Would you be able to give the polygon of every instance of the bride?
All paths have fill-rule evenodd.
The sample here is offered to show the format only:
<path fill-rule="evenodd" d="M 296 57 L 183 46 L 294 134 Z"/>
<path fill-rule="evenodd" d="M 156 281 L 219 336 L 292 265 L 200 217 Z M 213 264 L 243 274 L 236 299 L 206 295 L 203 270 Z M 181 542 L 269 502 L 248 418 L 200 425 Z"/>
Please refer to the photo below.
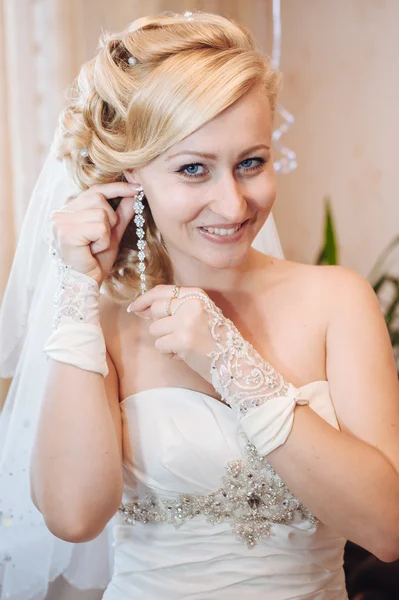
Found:
<path fill-rule="evenodd" d="M 251 34 L 234 22 L 210 13 L 166 14 L 139 19 L 121 34 L 104 35 L 97 56 L 82 67 L 74 97 L 61 116 L 53 150 L 70 170 L 56 181 L 61 164 L 50 158 L 40 184 L 26 221 L 50 215 L 52 272 L 37 250 L 35 265 L 30 328 L 49 319 L 45 301 L 55 301 L 52 328 L 43 339 L 45 369 L 35 365 L 13 380 L 3 417 L 9 432 L 21 431 L 29 413 L 36 427 L 28 424 L 17 445 L 3 444 L 3 528 L 8 545 L 2 599 L 44 598 L 48 581 L 61 573 L 77 588 L 105 587 L 104 600 L 144 599 L 346 599 L 342 552 L 347 538 L 388 562 L 399 557 L 399 418 L 398 383 L 389 337 L 375 295 L 366 281 L 348 269 L 297 264 L 282 259 L 271 213 L 277 193 L 271 148 L 273 120 L 280 80 L 269 59 L 255 49 Z M 25 344 L 13 360 L 16 374 L 44 328 L 36 328 L 36 336 L 20 335 Z M 106 560 L 112 526 L 113 575 L 107 579 Z M 30 458 L 30 500 L 25 465 Z M 14 479 L 25 482 L 17 495 Z M 255 237 L 262 251 L 253 248 Z"/>

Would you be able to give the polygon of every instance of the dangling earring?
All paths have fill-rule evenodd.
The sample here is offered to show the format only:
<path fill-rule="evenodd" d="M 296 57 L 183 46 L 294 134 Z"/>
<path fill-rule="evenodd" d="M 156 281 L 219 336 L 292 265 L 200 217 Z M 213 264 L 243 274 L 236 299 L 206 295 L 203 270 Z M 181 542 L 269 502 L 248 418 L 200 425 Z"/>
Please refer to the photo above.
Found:
<path fill-rule="evenodd" d="M 145 261 L 145 254 L 144 249 L 147 244 L 144 238 L 145 234 L 144 228 L 145 220 L 143 215 L 144 209 L 143 201 L 144 195 L 143 187 L 141 187 L 139 193 L 134 196 L 135 202 L 134 206 L 135 214 L 134 221 L 137 227 L 136 234 L 138 239 L 137 243 L 139 263 L 138 265 L 138 269 L 140 273 L 141 287 L 141 293 L 144 294 L 147 290 L 145 268 L 146 270 Z"/>

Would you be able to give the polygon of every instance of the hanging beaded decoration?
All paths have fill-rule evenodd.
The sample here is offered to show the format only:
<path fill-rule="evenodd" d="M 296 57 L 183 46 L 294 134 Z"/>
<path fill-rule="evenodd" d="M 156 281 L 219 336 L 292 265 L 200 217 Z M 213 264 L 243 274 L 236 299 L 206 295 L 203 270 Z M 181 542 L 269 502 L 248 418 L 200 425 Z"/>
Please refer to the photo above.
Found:
<path fill-rule="evenodd" d="M 142 187 L 140 192 L 134 196 L 135 200 L 134 208 L 135 212 L 134 221 L 137 227 L 136 234 L 138 239 L 137 244 L 139 261 L 138 268 L 140 273 L 141 287 L 141 294 L 145 293 L 147 290 L 145 268 L 146 270 L 145 261 L 145 254 L 144 250 L 146 245 L 144 228 L 145 220 L 143 214 L 144 210 L 144 206 L 142 201 L 145 195 Z"/>

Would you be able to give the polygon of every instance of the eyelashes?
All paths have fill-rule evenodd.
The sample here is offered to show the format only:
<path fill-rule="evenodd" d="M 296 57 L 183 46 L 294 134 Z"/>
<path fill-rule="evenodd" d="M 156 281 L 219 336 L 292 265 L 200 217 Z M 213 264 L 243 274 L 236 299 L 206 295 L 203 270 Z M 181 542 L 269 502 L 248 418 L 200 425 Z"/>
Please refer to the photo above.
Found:
<path fill-rule="evenodd" d="M 184 177 L 188 179 L 199 179 L 205 177 L 206 173 L 190 173 L 186 170 L 195 167 L 204 167 L 203 163 L 191 163 L 184 165 L 179 169 L 176 172 L 180 174 Z M 240 164 L 257 161 L 255 166 L 248 167 L 244 167 L 242 170 L 246 173 L 247 172 L 255 172 L 262 169 L 266 162 L 264 158 L 258 157 L 254 157 L 243 160 Z"/>

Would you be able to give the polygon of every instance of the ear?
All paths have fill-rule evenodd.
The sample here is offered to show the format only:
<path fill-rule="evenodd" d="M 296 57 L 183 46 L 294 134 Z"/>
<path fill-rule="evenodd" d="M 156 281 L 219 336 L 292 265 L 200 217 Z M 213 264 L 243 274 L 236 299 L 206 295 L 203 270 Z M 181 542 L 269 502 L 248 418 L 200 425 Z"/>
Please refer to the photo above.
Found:
<path fill-rule="evenodd" d="M 141 186 L 143 185 L 139 178 L 137 172 L 136 174 L 135 169 L 128 169 L 124 171 L 123 170 L 123 174 L 126 179 L 128 183 L 130 183 L 134 185 Z"/>

